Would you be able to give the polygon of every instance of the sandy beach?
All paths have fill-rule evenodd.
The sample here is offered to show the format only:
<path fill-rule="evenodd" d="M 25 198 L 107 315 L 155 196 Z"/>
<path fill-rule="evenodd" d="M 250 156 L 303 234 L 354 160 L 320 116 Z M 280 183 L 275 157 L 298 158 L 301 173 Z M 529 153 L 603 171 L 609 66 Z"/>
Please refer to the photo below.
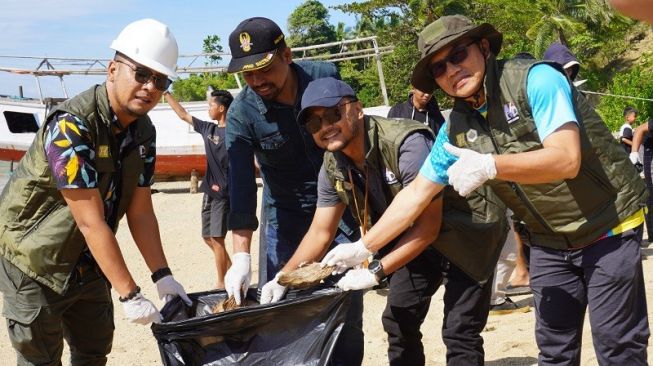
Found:
<path fill-rule="evenodd" d="M 212 255 L 200 237 L 200 216 L 201 194 L 188 194 L 188 182 L 158 183 L 154 187 L 160 192 L 152 195 L 169 264 L 177 280 L 183 284 L 188 292 L 208 291 L 214 284 L 215 272 Z M 491 316 L 483 333 L 485 343 L 486 365 L 532 365 L 537 363 L 537 349 L 534 338 L 534 315 L 532 311 L 527 313 Z M 129 323 L 125 318 L 114 291 L 115 317 L 115 332 L 113 350 L 109 356 L 109 365 L 161 365 L 158 347 L 149 327 Z M 365 352 L 364 365 L 374 366 L 387 364 L 386 337 L 381 324 L 381 315 L 387 298 L 374 291 L 368 291 L 365 296 L 364 328 L 365 334 Z M 433 299 L 430 311 L 422 328 L 426 356 L 428 365 L 445 365 L 445 350 L 440 334 L 443 310 L 442 287 Z M 149 273 L 130 235 L 124 219 L 118 233 L 118 240 L 131 272 L 147 297 L 159 305 L 156 290 L 149 278 Z M 582 365 L 598 365 L 593 349 L 589 321 L 586 318 L 583 336 Z M 4 329 L 0 333 L 0 364 L 15 364 L 15 354 Z M 643 260 L 648 303 L 652 303 L 653 273 L 653 260 Z M 255 239 L 252 252 L 253 283 L 257 278 L 257 239 Z M 532 303 L 531 295 L 512 299 L 524 303 Z M 67 348 L 64 354 L 64 364 L 69 364 Z M 653 361 L 652 350 L 649 346 L 649 362 Z M 231 239 L 230 234 L 227 241 L 229 250 Z M 258 239 L 258 232 L 253 236 Z"/>

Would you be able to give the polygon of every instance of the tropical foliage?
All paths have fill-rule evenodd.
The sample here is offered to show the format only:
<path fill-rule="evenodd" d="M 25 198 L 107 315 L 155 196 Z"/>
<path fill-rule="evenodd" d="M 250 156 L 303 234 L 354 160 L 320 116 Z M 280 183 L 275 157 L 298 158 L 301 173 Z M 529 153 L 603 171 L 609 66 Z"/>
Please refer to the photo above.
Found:
<path fill-rule="evenodd" d="M 582 65 L 579 77 L 588 80 L 584 88 L 590 90 L 650 98 L 653 93 L 648 81 L 653 80 L 653 58 L 639 55 L 624 63 L 624 56 L 632 47 L 633 41 L 652 31 L 631 20 L 615 14 L 610 8 L 606 0 L 476 0 L 472 2 L 457 0 L 365 0 L 350 2 L 333 8 L 355 16 L 357 22 L 351 28 L 341 24 L 329 24 L 329 10 L 317 0 L 306 0 L 289 15 L 287 22 L 287 40 L 289 45 L 296 47 L 376 35 L 380 46 L 394 46 L 393 52 L 382 57 L 382 68 L 391 105 L 404 100 L 410 88 L 409 82 L 413 66 L 421 58 L 416 46 L 419 32 L 427 25 L 444 15 L 463 14 L 477 23 L 488 22 L 503 33 L 504 39 L 500 57 L 510 57 L 521 52 L 527 52 L 539 58 L 553 41 L 563 42 L 577 55 Z M 342 78 L 352 85 L 365 105 L 377 105 L 383 103 L 375 59 L 357 59 L 338 63 Z M 198 98 L 203 99 L 206 85 L 215 85 L 221 87 L 236 87 L 233 78 L 222 76 L 195 75 L 185 81 L 174 83 L 174 93 L 183 100 Z M 620 125 L 623 106 L 631 104 L 637 106 L 644 115 L 653 117 L 653 104 L 647 101 L 634 101 L 609 97 L 596 99 L 599 111 L 613 130 Z M 204 43 L 214 46 L 220 42 L 218 36 L 208 36 Z M 436 93 L 441 105 L 449 106 L 448 98 Z"/>

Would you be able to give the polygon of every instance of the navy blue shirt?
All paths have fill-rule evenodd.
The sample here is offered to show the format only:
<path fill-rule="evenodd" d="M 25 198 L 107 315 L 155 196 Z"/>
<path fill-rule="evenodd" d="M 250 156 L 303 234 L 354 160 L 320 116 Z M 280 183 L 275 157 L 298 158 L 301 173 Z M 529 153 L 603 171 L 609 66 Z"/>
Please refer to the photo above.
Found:
<path fill-rule="evenodd" d="M 292 70 L 297 76 L 298 87 L 295 105 L 287 105 L 264 100 L 249 87 L 245 87 L 238 95 L 230 106 L 227 116 L 226 140 L 229 162 L 230 199 L 231 203 L 228 224 L 229 230 L 248 229 L 255 230 L 258 225 L 256 214 L 256 196 L 255 172 L 253 162 L 255 155 L 259 163 L 264 182 L 263 202 L 272 209 L 267 211 L 267 219 L 276 224 L 276 211 L 280 210 L 313 216 L 317 199 L 317 178 L 322 163 L 323 151 L 315 145 L 311 135 L 297 123 L 296 116 L 300 109 L 301 96 L 311 80 L 329 76 L 339 78 L 338 72 L 334 64 L 325 62 L 298 62 L 290 65 Z"/>
<path fill-rule="evenodd" d="M 200 190 L 214 198 L 225 199 L 229 199 L 228 182 L 228 162 L 227 151 L 225 141 L 225 127 L 220 127 L 217 123 L 211 122 L 203 121 L 193 117 L 193 122 L 194 130 L 202 135 L 204 143 L 207 162 L 207 167 L 205 175 L 199 188 Z"/>

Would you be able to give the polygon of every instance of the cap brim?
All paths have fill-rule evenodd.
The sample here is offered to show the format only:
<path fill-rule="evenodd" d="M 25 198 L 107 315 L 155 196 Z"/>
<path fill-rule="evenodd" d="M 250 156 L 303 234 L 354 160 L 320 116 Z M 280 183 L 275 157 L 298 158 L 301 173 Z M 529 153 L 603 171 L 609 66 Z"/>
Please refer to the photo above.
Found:
<path fill-rule="evenodd" d="M 297 116 L 297 120 L 300 125 L 302 125 L 306 123 L 305 119 L 307 116 L 309 109 L 315 107 L 323 107 L 327 108 L 332 107 L 338 104 L 341 99 L 347 96 L 336 96 L 332 97 L 325 97 L 315 101 L 312 104 L 302 108 Z"/>
<path fill-rule="evenodd" d="M 275 49 L 270 51 L 257 54 L 249 55 L 245 57 L 237 58 L 232 58 L 228 66 L 227 73 L 235 73 L 247 71 L 251 71 L 263 68 L 269 65 L 273 60 L 276 53 L 277 49 Z"/>
<path fill-rule="evenodd" d="M 430 61 L 435 53 L 464 37 L 474 38 L 478 39 L 483 38 L 488 39 L 491 51 L 496 55 L 500 52 L 503 38 L 502 34 L 496 30 L 493 26 L 487 23 L 484 23 L 476 27 L 453 34 L 440 42 L 433 45 L 427 54 L 421 58 L 415 66 L 411 78 L 411 83 L 417 89 L 425 93 L 431 93 L 439 87 L 433 78 L 429 70 Z"/>

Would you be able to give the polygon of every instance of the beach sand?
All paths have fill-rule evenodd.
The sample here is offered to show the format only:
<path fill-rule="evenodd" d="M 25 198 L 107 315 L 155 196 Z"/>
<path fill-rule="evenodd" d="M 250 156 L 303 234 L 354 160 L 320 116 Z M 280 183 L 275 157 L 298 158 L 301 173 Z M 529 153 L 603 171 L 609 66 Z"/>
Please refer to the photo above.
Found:
<path fill-rule="evenodd" d="M 158 183 L 153 187 L 161 191 L 152 196 L 168 261 L 176 279 L 184 285 L 187 292 L 196 292 L 210 290 L 216 281 L 212 254 L 200 238 L 200 209 L 202 194 L 188 194 L 188 182 Z M 527 313 L 491 316 L 482 335 L 485 341 L 486 365 L 536 365 L 538 352 L 534 337 L 534 315 L 532 311 Z M 129 323 L 125 318 L 117 294 L 113 292 L 115 311 L 115 330 L 113 350 L 109 356 L 109 365 L 161 365 L 157 344 L 149 327 Z M 381 317 L 387 297 L 373 291 L 365 293 L 364 314 L 365 349 L 364 365 L 375 366 L 387 364 L 387 347 L 386 336 L 381 323 Z M 422 328 L 427 365 L 445 365 L 445 349 L 440 335 L 442 323 L 443 305 L 442 296 L 444 288 L 440 288 L 433 299 L 429 314 Z M 122 221 L 117 237 L 131 272 L 146 296 L 160 306 L 154 285 L 150 281 L 150 274 L 130 236 L 126 221 Z M 586 317 L 583 335 L 582 365 L 598 365 L 593 349 L 589 321 Z M 7 336 L 6 330 L 0 330 L 0 356 L 1 364 L 15 364 L 15 354 Z M 646 282 L 648 303 L 652 303 L 653 260 L 643 260 Z M 253 282 L 257 281 L 258 233 L 255 232 L 252 257 Z M 532 303 L 531 295 L 513 298 L 522 303 Z M 67 348 L 64 352 L 64 364 L 70 364 Z M 649 362 L 653 362 L 652 350 L 649 346 Z M 227 242 L 230 250 L 231 237 L 229 234 Z"/>

